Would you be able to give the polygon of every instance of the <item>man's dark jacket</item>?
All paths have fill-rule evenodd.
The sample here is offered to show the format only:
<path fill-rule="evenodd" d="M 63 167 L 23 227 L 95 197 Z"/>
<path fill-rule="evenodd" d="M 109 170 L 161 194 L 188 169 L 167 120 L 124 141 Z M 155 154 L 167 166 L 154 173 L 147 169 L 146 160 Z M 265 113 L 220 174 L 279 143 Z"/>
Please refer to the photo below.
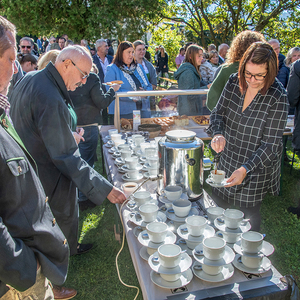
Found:
<path fill-rule="evenodd" d="M 292 144 L 295 149 L 300 150 L 300 59 L 299 59 L 293 63 L 291 67 L 289 80 L 287 85 L 288 99 L 291 107 L 295 107 L 295 121 L 294 126 L 295 126 L 293 134 Z"/>
<path fill-rule="evenodd" d="M 50 207 L 69 244 L 71 255 L 76 253 L 78 224 L 78 206 L 76 198 L 76 186 L 95 204 L 100 205 L 105 199 L 112 189 L 112 185 L 85 162 L 81 159 L 79 151 L 71 130 L 71 116 L 66 104 L 71 103 L 64 81 L 51 61 L 44 70 L 36 72 L 29 72 L 15 87 L 11 95 L 11 115 L 15 128 L 29 152 L 35 160 L 39 169 L 39 176 L 49 200 Z"/>
<path fill-rule="evenodd" d="M 69 251 L 68 245 L 62 232 L 56 222 L 50 208 L 44 191 L 42 185 L 35 172 L 36 166 L 33 160 L 25 148 L 21 140 L 3 112 L 0 108 L 0 179 L 0 289 L 0 298 L 8 291 L 6 284 L 10 285 L 20 291 L 26 290 L 34 284 L 36 279 L 37 265 L 37 258 L 42 268 L 42 273 L 54 284 L 62 285 L 65 280 L 67 274 Z"/>
<path fill-rule="evenodd" d="M 279 64 L 279 70 L 277 76 L 276 76 L 279 81 L 281 82 L 285 89 L 287 87 L 289 76 L 289 68 L 285 65 L 284 60 L 285 60 L 285 56 L 280 53 L 279 54 L 278 58 Z"/>
<path fill-rule="evenodd" d="M 97 54 L 92 57 L 93 59 L 93 64 L 94 62 L 98 69 L 98 73 L 97 75 L 99 76 L 101 83 L 104 83 L 104 79 L 105 75 L 102 68 L 98 55 Z M 111 64 L 113 59 L 113 56 L 107 55 L 106 58 L 108 59 L 108 63 Z M 106 91 L 106 87 L 103 86 L 103 89 L 105 93 Z"/>

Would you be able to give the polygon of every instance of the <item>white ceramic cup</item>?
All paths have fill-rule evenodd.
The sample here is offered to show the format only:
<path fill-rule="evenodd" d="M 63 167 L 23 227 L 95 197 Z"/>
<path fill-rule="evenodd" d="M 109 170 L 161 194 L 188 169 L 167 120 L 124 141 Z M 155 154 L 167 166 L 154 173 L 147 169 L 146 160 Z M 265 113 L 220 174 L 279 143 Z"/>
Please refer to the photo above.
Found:
<path fill-rule="evenodd" d="M 223 215 L 224 209 L 220 207 L 210 207 L 205 211 L 207 211 L 207 215 L 208 219 L 211 223 L 213 223 L 215 219 Z"/>
<path fill-rule="evenodd" d="M 246 267 L 256 269 L 260 267 L 261 267 L 263 260 L 264 256 L 261 252 L 261 254 L 255 255 L 254 256 L 242 255 L 242 262 Z"/>
<path fill-rule="evenodd" d="M 126 144 L 120 144 L 119 146 L 118 144 L 118 149 L 119 151 L 124 150 L 130 151 L 130 145 Z"/>
<path fill-rule="evenodd" d="M 227 243 L 233 244 L 234 243 L 240 238 L 241 234 L 242 233 L 234 233 L 221 231 L 217 231 L 219 232 L 216 232 L 216 236 L 223 238 L 226 242 Z"/>
<path fill-rule="evenodd" d="M 111 137 L 112 134 L 118 134 L 118 129 L 109 129 L 108 132 L 109 136 Z"/>
<path fill-rule="evenodd" d="M 221 183 L 225 178 L 225 171 L 219 170 L 218 169 L 216 174 L 215 170 L 212 170 L 210 173 L 210 177 L 213 182 L 217 184 Z"/>
<path fill-rule="evenodd" d="M 128 169 L 126 173 L 124 175 L 127 179 L 131 179 L 136 180 L 139 176 L 139 170 L 135 169 Z"/>
<path fill-rule="evenodd" d="M 119 147 L 120 145 L 125 144 L 125 140 L 121 139 L 119 140 L 115 140 L 114 143 L 115 147 Z"/>
<path fill-rule="evenodd" d="M 158 172 L 158 167 L 149 167 L 147 168 L 149 175 L 153 177 L 153 176 L 157 176 Z"/>
<path fill-rule="evenodd" d="M 191 209 L 191 203 L 189 200 L 183 199 L 177 199 L 179 200 L 175 200 L 172 204 L 172 207 L 176 216 L 181 217 L 187 217 Z"/>
<path fill-rule="evenodd" d="M 151 156 L 147 158 L 147 159 L 149 166 L 154 168 L 155 166 L 157 169 L 159 160 L 158 156 Z"/>
<path fill-rule="evenodd" d="M 242 211 L 235 209 L 227 209 L 223 211 L 223 216 L 225 223 L 226 227 L 233 229 L 235 229 L 239 227 L 242 222 L 244 217 L 244 213 Z"/>
<path fill-rule="evenodd" d="M 203 253 L 206 258 L 212 260 L 218 260 L 222 258 L 224 256 L 225 252 L 225 247 L 226 243 L 225 240 L 219 237 L 211 237 L 203 240 L 202 245 L 203 243 Z"/>
<path fill-rule="evenodd" d="M 143 136 L 137 136 L 132 140 L 134 140 L 134 144 L 138 147 L 145 141 Z"/>
<path fill-rule="evenodd" d="M 146 148 L 145 148 L 144 152 L 146 157 L 148 157 L 146 158 L 156 156 L 158 155 L 158 151 L 157 148 L 153 147 L 148 147 Z"/>
<path fill-rule="evenodd" d="M 148 222 L 147 223 L 155 221 L 157 216 L 159 207 L 157 205 L 153 204 L 146 204 L 148 203 L 144 204 L 139 207 L 139 211 L 144 222 Z"/>
<path fill-rule="evenodd" d="M 161 243 L 164 241 L 168 231 L 168 226 L 166 223 L 158 222 L 152 222 L 148 224 L 147 223 L 146 228 L 147 232 L 149 236 L 150 241 L 151 241 L 154 243 Z"/>
<path fill-rule="evenodd" d="M 120 151 L 121 155 L 121 158 L 124 160 L 127 158 L 131 157 L 132 153 L 132 151 L 130 150 L 122 150 Z"/>
<path fill-rule="evenodd" d="M 168 268 L 173 268 L 179 265 L 181 258 L 181 247 L 175 244 L 164 244 L 159 247 L 158 250 L 159 261 L 162 266 Z"/>
<path fill-rule="evenodd" d="M 241 246 L 243 251 L 249 253 L 257 253 L 262 249 L 264 236 L 261 233 L 253 231 L 250 231 L 242 233 L 241 238 Z"/>
<path fill-rule="evenodd" d="M 202 264 L 202 270 L 207 274 L 213 276 L 217 275 L 222 271 L 223 267 L 223 265 L 219 266 L 214 266 L 210 265 Z"/>
<path fill-rule="evenodd" d="M 170 185 L 165 187 L 164 192 L 168 200 L 173 201 L 179 199 L 182 193 L 182 188 L 179 186 L 174 185 Z"/>
<path fill-rule="evenodd" d="M 127 197 L 133 193 L 131 192 L 134 192 L 138 186 L 139 185 L 135 182 L 127 182 L 122 185 L 122 189 L 126 197 L 129 198 Z"/>
<path fill-rule="evenodd" d="M 125 163 L 128 167 L 129 170 L 132 170 L 137 168 L 138 162 L 138 158 L 136 157 L 129 157 L 125 158 Z"/>
<path fill-rule="evenodd" d="M 161 278 L 169 282 L 173 282 L 179 279 L 181 275 L 181 273 L 171 274 L 164 274 L 160 273 Z"/>
<path fill-rule="evenodd" d="M 207 222 L 207 220 L 202 216 L 190 216 L 185 219 L 185 222 L 189 233 L 190 234 L 194 236 L 198 236 L 202 235 L 206 226 Z"/>
<path fill-rule="evenodd" d="M 151 200 L 151 193 L 147 191 L 137 191 L 137 192 L 133 194 L 134 201 L 135 201 L 138 207 L 146 203 Z"/>
<path fill-rule="evenodd" d="M 117 133 L 113 133 L 112 135 L 111 133 L 111 139 L 114 141 L 123 139 L 122 138 L 122 134 Z"/>

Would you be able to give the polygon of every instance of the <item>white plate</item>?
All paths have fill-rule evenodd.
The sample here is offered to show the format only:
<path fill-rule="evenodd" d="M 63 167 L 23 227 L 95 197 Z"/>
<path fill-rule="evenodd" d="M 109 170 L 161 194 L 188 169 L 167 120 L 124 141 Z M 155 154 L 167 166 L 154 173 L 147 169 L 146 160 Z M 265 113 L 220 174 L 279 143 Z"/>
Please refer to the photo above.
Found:
<path fill-rule="evenodd" d="M 131 212 L 129 216 L 129 220 L 133 223 L 138 226 L 140 226 L 144 228 L 147 226 L 148 222 L 144 222 L 140 216 L 140 214 L 136 212 Z M 158 212 L 157 217 L 155 221 L 158 222 L 165 222 L 166 220 L 166 215 L 164 213 L 160 212 Z"/>
<path fill-rule="evenodd" d="M 114 154 L 115 150 L 113 150 L 114 147 L 111 148 L 107 151 L 109 152 L 107 153 Z"/>
<path fill-rule="evenodd" d="M 125 163 L 125 161 L 120 157 L 119 157 L 115 159 L 115 164 L 120 165 L 124 165 Z"/>
<path fill-rule="evenodd" d="M 133 233 L 135 236 L 135 237 L 139 237 L 138 236 L 140 233 L 141 232 L 145 229 L 140 226 L 136 226 L 135 228 L 134 226 Z"/>
<path fill-rule="evenodd" d="M 124 174 L 128 171 L 123 171 L 125 170 L 121 167 L 123 166 L 119 167 L 118 168 L 118 172 Z"/>
<path fill-rule="evenodd" d="M 140 250 L 139 253 L 142 259 L 146 260 L 147 262 L 150 256 L 147 251 L 147 247 L 143 246 Z"/>
<path fill-rule="evenodd" d="M 136 168 L 134 169 L 138 170 L 141 170 L 143 166 L 141 164 L 137 164 Z M 125 163 L 122 167 L 124 170 L 125 171 L 127 172 L 129 169 L 127 165 Z"/>
<path fill-rule="evenodd" d="M 207 178 L 206 180 L 206 184 L 207 182 L 210 186 L 218 188 L 226 187 L 228 178 L 226 178 L 220 183 L 214 183 L 211 178 Z"/>
<path fill-rule="evenodd" d="M 268 242 L 264 241 L 263 240 L 262 247 L 262 248 L 258 254 L 261 253 L 266 256 L 270 256 L 274 251 L 274 246 Z M 234 247 L 235 252 L 241 255 L 243 255 L 243 251 L 241 245 L 241 240 L 240 240 L 236 242 L 233 247 Z M 250 253 L 244 253 L 248 256 L 256 256 L 257 254 L 250 255 L 252 254 Z"/>
<path fill-rule="evenodd" d="M 193 250 L 189 248 L 188 247 L 185 240 L 184 239 L 180 239 L 175 243 L 181 248 L 182 252 L 184 252 L 191 256 L 193 256 Z"/>
<path fill-rule="evenodd" d="M 151 241 L 150 240 L 148 235 L 147 230 L 143 230 L 138 236 L 138 241 L 144 246 L 154 249 L 158 249 L 158 247 L 164 244 L 174 244 L 176 241 L 176 236 L 173 232 L 169 231 L 168 230 L 167 235 L 165 239 L 162 243 L 154 243 Z M 145 238 L 142 237 L 144 236 Z"/>
<path fill-rule="evenodd" d="M 235 254 L 233 250 L 228 246 L 226 244 L 225 249 L 224 257 L 218 260 L 211 260 L 204 257 L 203 252 L 203 245 L 201 244 L 197 246 L 196 246 L 194 250 L 193 251 L 193 257 L 196 258 L 194 259 L 202 264 L 203 264 L 211 266 L 219 266 L 226 265 L 230 263 L 234 260 L 235 256 Z"/>
<path fill-rule="evenodd" d="M 192 259 L 188 254 L 184 253 L 181 254 L 181 259 L 179 263 L 176 267 L 170 268 L 163 267 L 160 263 L 159 260 L 158 252 L 156 252 L 148 258 L 148 263 L 151 269 L 158 273 L 171 275 L 174 274 L 182 273 L 191 267 L 192 263 Z"/>
<path fill-rule="evenodd" d="M 188 232 L 186 224 L 183 224 L 179 226 L 177 230 L 177 234 L 182 238 L 189 241 L 193 242 L 197 242 L 201 243 L 204 238 L 212 237 L 215 235 L 215 231 L 213 227 L 208 225 L 204 228 L 204 231 L 202 235 L 198 236 L 194 236 L 190 234 Z"/>
<path fill-rule="evenodd" d="M 271 266 L 272 265 L 270 260 L 266 257 L 264 257 L 262 263 L 261 267 L 257 268 L 249 268 L 244 265 L 241 261 L 241 256 L 240 254 L 236 254 L 235 258 L 232 263 L 234 266 L 235 267 L 241 271 L 244 272 L 252 274 L 261 274 L 266 272 L 270 270 Z"/>
<path fill-rule="evenodd" d="M 135 211 L 133 210 L 138 211 L 138 208 L 140 207 L 137 206 L 135 201 L 134 200 L 130 200 L 126 203 L 126 207 L 130 210 Z M 148 201 L 144 204 L 148 203 L 146 204 L 153 204 L 158 205 L 158 201 L 156 199 L 152 198 L 150 198 L 152 199 Z M 166 220 L 166 216 L 165 215 L 164 220 Z M 162 210 L 161 213 L 165 214 Z"/>
<path fill-rule="evenodd" d="M 224 266 L 221 272 L 217 275 L 209 275 L 207 274 L 202 270 L 197 269 L 197 266 L 202 265 L 198 262 L 194 262 L 192 269 L 195 276 L 204 281 L 209 282 L 215 283 L 224 281 L 232 277 L 234 273 L 234 269 L 232 265 L 230 264 Z"/>
<path fill-rule="evenodd" d="M 107 143 L 103 145 L 108 148 L 109 148 L 113 147 L 113 144 L 109 144 Z"/>
<path fill-rule="evenodd" d="M 151 281 L 156 285 L 162 288 L 170 289 L 174 289 L 179 288 L 188 284 L 189 284 L 193 277 L 193 273 L 190 268 L 187 271 L 183 272 L 178 280 L 170 282 L 163 279 L 159 274 L 152 270 L 150 274 Z"/>
<path fill-rule="evenodd" d="M 215 226 L 218 230 L 230 233 L 243 233 L 248 231 L 251 229 L 251 225 L 250 222 L 242 222 L 240 226 L 236 229 L 231 229 L 225 226 L 224 219 L 222 216 L 220 217 L 219 217 L 214 220 L 214 224 Z"/>
<path fill-rule="evenodd" d="M 171 208 L 169 208 L 166 212 L 167 217 L 171 220 L 176 222 L 183 223 L 184 223 L 186 218 L 189 216 L 196 215 L 199 215 L 199 212 L 197 208 L 193 207 L 192 207 L 188 215 L 188 216 L 185 217 L 180 217 L 176 216 L 174 212 L 171 212 L 174 210 Z"/>
<path fill-rule="evenodd" d="M 143 174 L 139 174 L 137 178 L 133 179 L 134 178 L 128 178 L 124 175 L 126 174 L 122 175 L 122 180 L 132 182 L 136 182 L 141 180 L 142 178 L 143 180 Z"/>
<path fill-rule="evenodd" d="M 106 135 L 104 139 L 111 140 L 111 138 L 108 134 L 107 137 Z"/>
<path fill-rule="evenodd" d="M 168 200 L 168 198 L 163 195 L 160 195 L 159 197 L 159 201 L 165 204 L 172 204 L 175 200 L 174 201 Z M 183 199 L 188 200 L 188 198 L 187 194 L 183 193 L 182 194 L 180 197 L 180 199 Z"/>

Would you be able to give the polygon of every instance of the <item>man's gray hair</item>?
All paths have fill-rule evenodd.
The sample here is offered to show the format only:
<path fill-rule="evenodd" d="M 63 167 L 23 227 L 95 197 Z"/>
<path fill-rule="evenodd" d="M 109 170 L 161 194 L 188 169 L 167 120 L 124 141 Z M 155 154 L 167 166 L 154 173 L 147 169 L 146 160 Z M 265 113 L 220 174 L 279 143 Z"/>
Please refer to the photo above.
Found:
<path fill-rule="evenodd" d="M 89 57 L 91 60 L 91 56 L 88 50 L 84 47 L 77 45 L 72 46 L 74 45 L 66 47 L 62 50 L 61 51 L 57 57 L 56 62 L 61 62 L 67 59 L 71 59 L 74 63 L 79 60 L 85 56 Z"/>
<path fill-rule="evenodd" d="M 218 52 L 220 52 L 224 47 L 228 47 L 229 48 L 228 44 L 224 43 L 218 46 Z"/>
<path fill-rule="evenodd" d="M 272 44 L 278 43 L 280 46 L 280 42 L 276 39 L 271 39 L 267 42 L 270 44 L 271 44 L 274 43 Z"/>
<path fill-rule="evenodd" d="M 11 48 L 11 47 L 15 47 L 15 45 L 13 45 L 7 35 L 7 32 L 11 32 L 14 37 L 16 33 L 16 29 L 15 26 L 6 19 L 4 17 L 0 16 L 0 57 L 2 57 L 5 51 Z"/>
<path fill-rule="evenodd" d="M 24 37 L 20 39 L 20 44 L 22 41 L 26 41 L 30 42 L 33 47 L 33 42 L 31 38 L 29 37 Z"/>
<path fill-rule="evenodd" d="M 107 43 L 107 40 L 105 39 L 98 39 L 95 44 L 95 47 L 97 51 L 98 47 L 101 47 L 103 43 Z"/>

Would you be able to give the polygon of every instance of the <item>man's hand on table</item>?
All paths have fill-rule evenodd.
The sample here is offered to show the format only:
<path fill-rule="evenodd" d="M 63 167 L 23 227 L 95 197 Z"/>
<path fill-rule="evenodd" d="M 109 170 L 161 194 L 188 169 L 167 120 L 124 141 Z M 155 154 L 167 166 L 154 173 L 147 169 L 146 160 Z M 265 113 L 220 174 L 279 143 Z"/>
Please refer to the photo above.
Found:
<path fill-rule="evenodd" d="M 116 204 L 121 204 L 126 200 L 126 196 L 125 195 L 122 191 L 117 188 L 113 187 L 113 188 L 110 193 L 109 193 L 107 197 L 110 202 Z"/>

